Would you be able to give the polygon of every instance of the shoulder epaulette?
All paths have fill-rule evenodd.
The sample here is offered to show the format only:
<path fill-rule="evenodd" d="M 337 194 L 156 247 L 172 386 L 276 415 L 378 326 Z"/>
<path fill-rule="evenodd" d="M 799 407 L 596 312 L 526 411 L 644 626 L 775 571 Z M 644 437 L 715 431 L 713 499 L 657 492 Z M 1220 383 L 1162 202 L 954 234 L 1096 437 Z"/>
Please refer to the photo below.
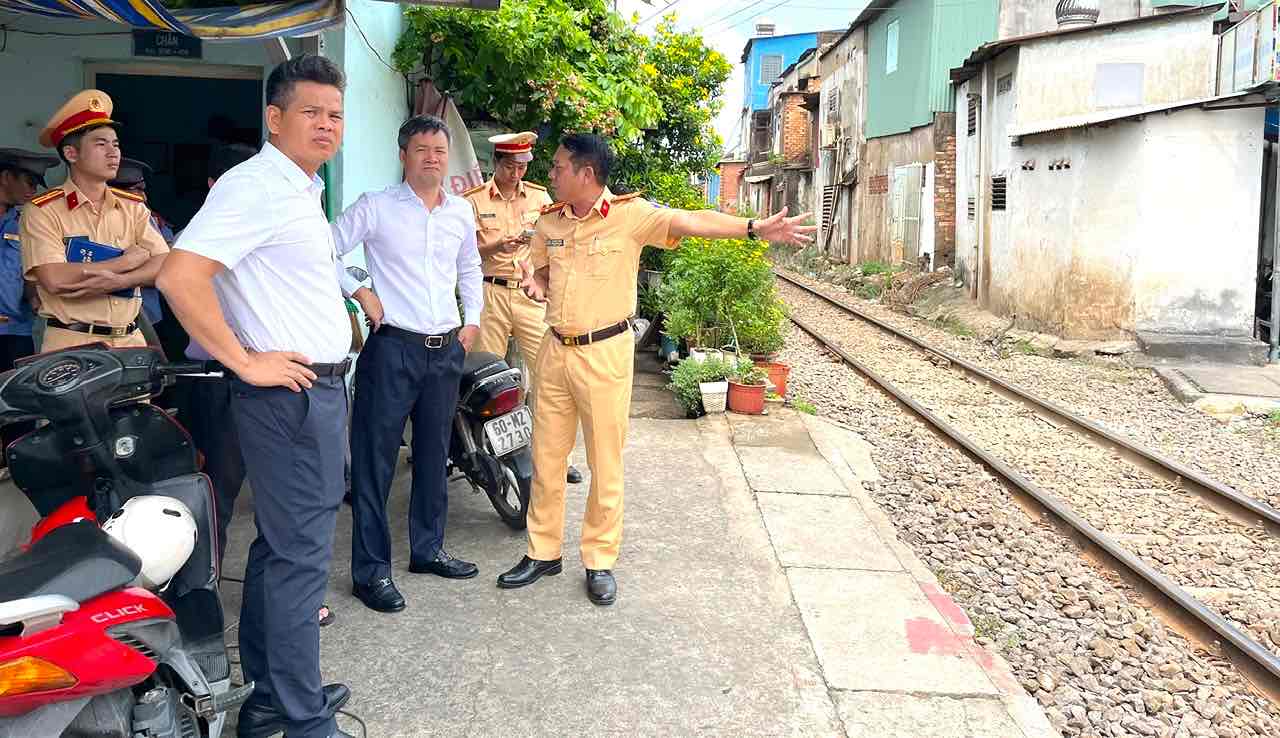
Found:
<path fill-rule="evenodd" d="M 615 197 L 611 200 L 611 204 L 615 204 L 632 200 L 640 197 L 642 193 L 638 191 Z"/>
<path fill-rule="evenodd" d="M 482 191 L 486 186 L 486 184 L 481 184 L 467 190 L 461 193 L 461 196 L 466 197 L 478 192 Z"/>
<path fill-rule="evenodd" d="M 38 207 L 42 207 L 61 198 L 66 194 L 64 190 L 60 188 L 55 188 L 33 198 L 29 202 Z"/>
<path fill-rule="evenodd" d="M 567 202 L 558 202 L 541 208 L 540 214 L 546 214 L 559 211 L 566 206 Z"/>
<path fill-rule="evenodd" d="M 526 187 L 529 187 L 539 191 L 546 192 L 547 188 L 543 186 L 529 181 L 525 181 L 524 183 Z"/>
<path fill-rule="evenodd" d="M 145 202 L 145 197 L 130 191 L 112 187 L 110 189 L 112 193 L 119 197 L 138 202 Z"/>

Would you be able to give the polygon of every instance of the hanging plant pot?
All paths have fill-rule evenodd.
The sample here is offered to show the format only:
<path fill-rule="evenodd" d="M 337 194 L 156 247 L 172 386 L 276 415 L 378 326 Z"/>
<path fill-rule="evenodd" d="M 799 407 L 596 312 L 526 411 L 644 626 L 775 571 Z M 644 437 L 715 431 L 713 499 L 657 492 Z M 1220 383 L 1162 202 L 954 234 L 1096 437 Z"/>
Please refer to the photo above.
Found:
<path fill-rule="evenodd" d="M 785 397 L 787 388 L 787 383 L 790 370 L 790 366 L 784 363 L 771 361 L 754 361 L 755 365 L 761 369 L 768 375 L 769 381 L 774 387 L 774 391 L 779 395 Z"/>
<path fill-rule="evenodd" d="M 745 385 L 729 380 L 727 401 L 728 409 L 734 412 L 744 414 L 763 414 L 766 387 L 762 385 Z"/>

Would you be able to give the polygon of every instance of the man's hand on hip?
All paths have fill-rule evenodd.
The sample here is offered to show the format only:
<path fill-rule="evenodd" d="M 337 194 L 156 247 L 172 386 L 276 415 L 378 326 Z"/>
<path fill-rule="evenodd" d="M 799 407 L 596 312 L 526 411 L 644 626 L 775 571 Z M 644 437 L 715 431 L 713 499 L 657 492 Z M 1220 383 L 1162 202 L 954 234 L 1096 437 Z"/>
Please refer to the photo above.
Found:
<path fill-rule="evenodd" d="M 380 328 L 385 316 L 384 309 L 379 297 L 370 289 L 366 287 L 361 287 L 352 296 L 360 305 L 366 316 L 366 322 L 375 333 Z"/>
<path fill-rule="evenodd" d="M 479 334 L 479 330 L 478 326 L 468 325 L 461 328 L 458 333 L 457 339 L 461 344 L 466 352 L 470 353 L 478 338 Z"/>
<path fill-rule="evenodd" d="M 263 387 L 286 387 L 295 392 L 299 392 L 304 388 L 310 388 L 317 375 L 308 366 L 311 362 L 306 356 L 295 352 L 267 352 L 257 353 L 249 352 L 246 364 L 234 369 L 235 374 L 242 380 L 252 385 Z"/>

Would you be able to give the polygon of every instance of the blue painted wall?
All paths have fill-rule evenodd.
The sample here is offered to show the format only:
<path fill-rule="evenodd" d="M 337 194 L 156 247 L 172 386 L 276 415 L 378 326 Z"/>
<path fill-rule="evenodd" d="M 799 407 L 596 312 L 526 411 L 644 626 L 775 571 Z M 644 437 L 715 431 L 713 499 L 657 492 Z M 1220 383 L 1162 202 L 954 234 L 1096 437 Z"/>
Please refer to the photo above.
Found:
<path fill-rule="evenodd" d="M 794 62 L 807 50 L 816 46 L 817 40 L 817 33 L 807 33 L 767 37 L 752 38 L 749 54 L 745 62 L 744 79 L 744 108 L 749 106 L 752 111 L 768 109 L 768 94 L 773 80 L 760 80 L 760 71 L 761 57 L 767 55 L 779 55 L 783 57 L 779 71 L 783 71 Z"/>

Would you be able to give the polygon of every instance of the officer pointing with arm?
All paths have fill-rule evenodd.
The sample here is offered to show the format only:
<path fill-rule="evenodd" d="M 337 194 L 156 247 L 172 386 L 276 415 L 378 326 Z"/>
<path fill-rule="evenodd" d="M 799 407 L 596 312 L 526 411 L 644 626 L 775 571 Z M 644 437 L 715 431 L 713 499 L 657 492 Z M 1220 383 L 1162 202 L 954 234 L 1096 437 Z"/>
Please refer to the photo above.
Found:
<path fill-rule="evenodd" d="M 674 249 L 682 237 L 765 239 L 792 244 L 811 243 L 814 226 L 799 225 L 806 215 L 787 219 L 785 211 L 760 221 L 738 218 L 712 210 L 686 211 L 658 207 L 634 195 L 616 196 L 606 187 L 613 157 L 608 141 L 591 133 L 566 135 L 554 156 L 549 179 L 559 202 L 543 210 L 533 238 L 531 264 L 523 263 L 524 287 L 531 299 L 546 301 L 549 330 L 538 359 L 533 447 L 535 474 L 528 517 L 528 552 L 521 562 L 498 578 L 499 588 L 518 588 L 562 571 L 561 552 L 564 534 L 565 470 L 580 418 L 592 476 L 581 538 L 581 552 L 588 598 L 595 605 L 611 605 L 616 599 L 616 583 L 612 573 L 620 548 L 623 517 L 623 448 L 629 424 L 634 349 L 628 319 L 635 309 L 639 256 L 645 244 Z"/>

